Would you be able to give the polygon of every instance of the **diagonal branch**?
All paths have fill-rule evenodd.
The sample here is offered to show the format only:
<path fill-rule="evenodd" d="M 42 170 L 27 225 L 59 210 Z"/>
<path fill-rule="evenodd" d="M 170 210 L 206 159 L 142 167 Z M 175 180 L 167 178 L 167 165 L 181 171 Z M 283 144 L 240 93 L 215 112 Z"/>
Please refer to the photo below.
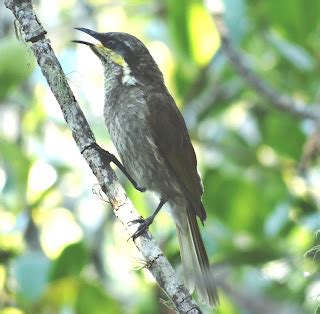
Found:
<path fill-rule="evenodd" d="M 50 42 L 45 36 L 46 32 L 40 23 L 33 9 L 31 0 L 5 0 L 6 7 L 12 11 L 20 25 L 24 34 L 24 38 L 26 42 L 31 42 L 31 48 L 35 56 L 43 74 L 47 81 L 51 90 L 58 102 L 68 125 L 72 132 L 73 137 L 80 151 L 96 177 L 102 189 L 108 197 L 117 217 L 123 224 L 130 236 L 137 230 L 137 225 L 130 225 L 130 221 L 138 219 L 139 215 L 119 183 L 114 172 L 98 150 L 94 149 L 95 138 L 69 86 L 60 64 L 51 47 Z M 146 266 L 175 306 L 176 310 L 181 313 L 201 313 L 199 307 L 191 297 L 186 288 L 179 282 L 173 269 L 156 242 L 148 232 L 138 238 L 134 241 L 136 246 L 143 256 L 146 262 Z"/>
<path fill-rule="evenodd" d="M 221 40 L 221 48 L 235 69 L 247 82 L 255 91 L 268 100 L 273 107 L 297 117 L 307 119 L 316 120 L 320 120 L 320 109 L 319 111 L 320 104 L 309 104 L 293 99 L 287 95 L 283 94 L 276 90 L 254 72 L 243 55 L 233 46 L 228 31 L 227 27 L 224 21 L 224 9 L 221 1 L 219 1 L 214 4 L 207 0 L 208 8 L 213 18 Z"/>

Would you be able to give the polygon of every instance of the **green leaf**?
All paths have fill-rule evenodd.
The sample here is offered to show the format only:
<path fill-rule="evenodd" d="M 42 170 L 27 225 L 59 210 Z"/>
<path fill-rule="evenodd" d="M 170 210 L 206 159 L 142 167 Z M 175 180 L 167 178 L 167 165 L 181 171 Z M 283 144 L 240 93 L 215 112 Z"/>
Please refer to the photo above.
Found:
<path fill-rule="evenodd" d="M 283 255 L 283 250 L 279 249 L 274 244 L 276 243 L 272 243 L 265 241 L 260 240 L 255 243 L 249 247 L 243 248 L 232 247 L 225 251 L 224 255 L 224 259 L 227 260 L 230 264 L 237 265 L 260 265 L 268 262 L 273 260 L 281 258 Z"/>
<path fill-rule="evenodd" d="M 58 309 L 66 306 L 73 307 L 75 303 L 80 285 L 82 281 L 80 278 L 70 277 L 65 277 L 65 278 L 53 281 L 49 283 L 45 292 L 39 303 L 34 304 L 34 310 L 29 313 L 37 313 L 36 310 L 40 313 L 58 313 Z M 48 310 L 51 309 L 51 311 Z"/>
<path fill-rule="evenodd" d="M 194 1 L 184 0 L 178 0 L 174 1 L 168 0 L 166 1 L 167 11 L 167 17 L 169 32 L 173 44 L 175 45 L 176 53 L 178 56 L 187 59 L 191 59 L 192 57 L 191 45 L 189 36 L 188 23 L 188 14 L 190 10 L 191 6 Z"/>
<path fill-rule="evenodd" d="M 284 0 L 280 1 L 276 0 L 269 0 L 261 2 L 263 10 L 262 14 L 267 18 L 270 24 L 284 34 L 290 39 L 301 44 L 305 44 L 306 39 L 309 34 L 316 29 L 319 20 L 320 4 L 319 0 L 310 0 L 306 1 L 302 0 Z"/>
<path fill-rule="evenodd" d="M 33 69 L 34 65 L 34 59 L 28 55 L 27 51 L 27 47 L 25 46 L 15 38 L 9 38 L 7 37 L 0 40 L 0 82 L 0 101 L 6 98 L 6 97 L 14 88 L 18 86 L 29 76 Z"/>
<path fill-rule="evenodd" d="M 234 43 L 239 43 L 247 31 L 248 25 L 246 10 L 246 0 L 224 0 L 225 12 L 225 20 L 232 39 Z"/>
<path fill-rule="evenodd" d="M 122 312 L 118 303 L 114 299 L 107 295 L 102 287 L 96 284 L 87 282 L 83 282 L 79 288 L 78 295 L 75 306 L 76 312 L 78 314 L 102 314 L 111 313 L 116 314 Z"/>
<path fill-rule="evenodd" d="M 214 54 L 218 49 L 220 45 L 220 39 L 218 33 L 215 28 L 213 20 L 211 16 L 202 3 L 195 2 L 189 9 L 188 15 L 189 31 L 189 35 L 193 58 L 198 64 L 202 66 L 206 66 Z"/>
<path fill-rule="evenodd" d="M 81 271 L 87 263 L 89 259 L 89 255 L 88 251 L 83 242 L 79 242 L 68 245 L 62 252 L 58 258 L 54 261 L 50 270 L 50 281 L 56 280 L 64 277 L 75 276 L 79 276 Z"/>
<path fill-rule="evenodd" d="M 8 206 L 11 210 L 16 211 L 20 211 L 25 204 L 26 193 L 26 189 L 30 167 L 31 167 L 31 160 L 26 156 L 26 152 L 19 147 L 16 143 L 13 143 L 4 138 L 0 137 L 0 142 L 1 152 L 0 161 L 3 161 L 7 171 L 7 180 L 5 188 L 6 193 L 8 200 L 7 199 Z"/>
<path fill-rule="evenodd" d="M 265 117 L 261 124 L 261 128 L 262 140 L 264 144 L 270 146 L 279 153 L 286 156 L 291 158 L 296 159 L 300 158 L 301 154 L 301 149 L 305 140 L 305 137 L 301 130 L 299 121 L 293 119 L 289 116 L 285 114 L 280 114 L 277 112 L 272 112 Z"/>
<path fill-rule="evenodd" d="M 13 263 L 13 267 L 18 287 L 18 291 L 24 299 L 30 301 L 34 301 L 40 297 L 43 291 L 47 284 L 48 273 L 50 262 L 43 254 L 36 252 L 30 252 L 18 257 Z"/>
<path fill-rule="evenodd" d="M 265 228 L 265 234 L 268 236 L 273 237 L 277 235 L 282 229 L 288 221 L 289 212 L 289 208 L 288 204 L 279 204 L 279 206 L 277 206 L 275 210 L 274 209 L 266 220 L 264 230 Z"/>
<path fill-rule="evenodd" d="M 268 38 L 278 52 L 288 61 L 297 68 L 304 71 L 309 71 L 313 70 L 314 65 L 315 61 L 312 57 L 304 48 L 300 46 L 290 42 L 274 34 L 269 34 Z"/>
<path fill-rule="evenodd" d="M 228 227 L 234 231 L 244 231 L 248 233 L 252 233 L 255 237 L 259 236 L 264 237 L 264 222 L 266 218 L 277 204 L 279 198 L 284 196 L 285 191 L 285 187 L 279 175 L 267 171 L 263 172 L 256 169 L 252 171 L 260 174 L 258 178 L 252 179 L 244 177 L 244 173 L 239 170 L 232 175 L 225 173 L 221 169 L 209 171 L 204 178 L 204 186 L 205 188 L 203 200 L 209 216 L 213 215 L 225 223 Z"/>

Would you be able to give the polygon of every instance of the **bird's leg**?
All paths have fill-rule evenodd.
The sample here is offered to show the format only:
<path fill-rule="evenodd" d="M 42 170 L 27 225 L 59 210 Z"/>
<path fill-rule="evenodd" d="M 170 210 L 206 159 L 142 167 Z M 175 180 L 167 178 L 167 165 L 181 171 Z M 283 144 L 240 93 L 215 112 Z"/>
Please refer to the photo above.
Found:
<path fill-rule="evenodd" d="M 118 159 L 114 155 L 107 151 L 103 150 L 105 152 L 106 156 L 106 158 L 115 164 L 123 173 L 128 179 L 134 187 L 136 189 L 141 192 L 145 192 L 146 190 L 147 189 L 138 185 L 138 184 L 132 177 Z"/>
<path fill-rule="evenodd" d="M 129 223 L 132 225 L 133 224 L 140 223 L 140 224 L 137 230 L 130 238 L 131 238 L 134 240 L 138 237 L 145 232 L 146 232 L 147 228 L 151 225 L 154 219 L 159 212 L 163 206 L 167 201 L 167 198 L 165 197 L 161 197 L 160 202 L 155 210 L 152 214 L 151 216 L 150 216 L 145 219 L 141 218 L 133 220 Z"/>
<path fill-rule="evenodd" d="M 133 179 L 126 169 L 121 163 L 114 155 L 100 147 L 96 142 L 94 142 L 83 149 L 81 153 L 85 152 L 83 151 L 91 147 L 95 148 L 96 149 L 106 158 L 109 163 L 112 162 L 119 168 L 128 179 L 135 188 L 136 189 L 141 192 L 145 192 L 146 190 L 146 188 L 142 187 L 139 186 L 137 182 Z"/>

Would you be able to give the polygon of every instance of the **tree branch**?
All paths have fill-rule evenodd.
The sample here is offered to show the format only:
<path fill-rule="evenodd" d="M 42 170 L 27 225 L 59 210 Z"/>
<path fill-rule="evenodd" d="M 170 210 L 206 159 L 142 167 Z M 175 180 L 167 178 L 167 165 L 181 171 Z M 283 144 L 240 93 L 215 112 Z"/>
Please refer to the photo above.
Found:
<path fill-rule="evenodd" d="M 123 224 L 130 236 L 137 230 L 138 225 L 130 225 L 130 221 L 134 220 L 139 218 L 139 214 L 130 201 L 122 187 L 117 180 L 116 176 L 108 163 L 98 151 L 91 146 L 95 142 L 95 138 L 69 86 L 60 64 L 51 47 L 50 42 L 45 36 L 46 32 L 40 23 L 33 9 L 31 0 L 5 0 L 6 7 L 12 11 L 20 25 L 25 36 L 24 41 L 32 43 L 31 48 L 35 56 L 43 74 L 47 81 L 51 90 L 58 102 L 76 143 L 80 151 L 96 177 L 102 189 L 108 197 L 117 217 Z M 172 267 L 149 232 L 137 238 L 134 242 L 136 246 L 143 256 L 146 262 L 147 267 L 174 305 L 177 311 L 181 313 L 201 313 L 200 308 L 191 297 L 186 288 L 178 280 Z"/>
<path fill-rule="evenodd" d="M 254 90 L 269 101 L 272 106 L 282 111 L 284 111 L 294 116 L 306 119 L 316 120 L 320 120 L 320 104 L 309 104 L 293 99 L 287 95 L 281 93 L 276 90 L 254 72 L 243 55 L 233 46 L 228 31 L 227 27 L 224 22 L 224 9 L 222 3 L 219 1 L 214 4 L 208 0 L 207 3 L 208 8 L 213 18 L 221 40 L 221 48 L 239 75 L 241 75 Z"/>

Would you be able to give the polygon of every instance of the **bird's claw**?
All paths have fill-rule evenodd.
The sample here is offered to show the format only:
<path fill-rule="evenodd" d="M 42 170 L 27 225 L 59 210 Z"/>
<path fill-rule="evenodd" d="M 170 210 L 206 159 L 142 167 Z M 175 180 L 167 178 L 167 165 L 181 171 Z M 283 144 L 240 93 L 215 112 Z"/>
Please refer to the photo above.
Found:
<path fill-rule="evenodd" d="M 145 220 L 141 215 L 140 218 L 132 220 L 133 221 L 128 222 L 128 225 L 131 226 L 137 223 L 143 223 Z"/>
<path fill-rule="evenodd" d="M 147 189 L 144 187 L 140 187 L 140 186 L 136 184 L 135 186 L 134 184 L 135 189 L 141 192 L 145 192 Z"/>
<path fill-rule="evenodd" d="M 131 238 L 134 240 L 140 236 L 147 231 L 148 227 L 152 224 L 153 220 L 153 217 L 149 217 L 145 219 L 141 218 L 137 219 L 131 221 L 130 224 L 131 225 L 138 223 L 140 223 L 139 227 L 138 228 L 134 234 L 128 239 L 132 239 Z"/>

